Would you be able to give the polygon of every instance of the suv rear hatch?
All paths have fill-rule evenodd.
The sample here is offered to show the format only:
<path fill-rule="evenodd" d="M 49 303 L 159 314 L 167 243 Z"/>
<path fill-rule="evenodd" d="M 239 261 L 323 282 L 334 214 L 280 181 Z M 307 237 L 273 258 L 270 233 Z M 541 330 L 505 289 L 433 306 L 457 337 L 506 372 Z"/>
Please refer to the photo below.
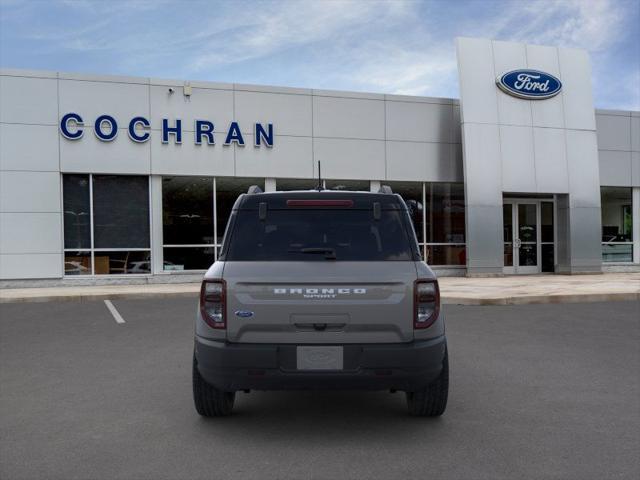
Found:
<path fill-rule="evenodd" d="M 417 275 L 414 262 L 419 258 L 412 228 L 403 202 L 399 196 L 361 193 L 306 192 L 294 194 L 281 193 L 246 196 L 232 215 L 221 258 L 225 263 L 223 274 L 226 286 L 227 339 L 232 342 L 259 343 L 340 343 L 389 343 L 413 341 L 413 288 Z"/>

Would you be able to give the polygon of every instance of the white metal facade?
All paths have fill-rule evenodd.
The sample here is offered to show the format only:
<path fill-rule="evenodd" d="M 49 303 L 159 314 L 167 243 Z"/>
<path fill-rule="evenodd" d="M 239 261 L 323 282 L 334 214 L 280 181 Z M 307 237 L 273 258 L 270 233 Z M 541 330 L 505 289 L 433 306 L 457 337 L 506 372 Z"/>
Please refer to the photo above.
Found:
<path fill-rule="evenodd" d="M 591 98 L 589 62 L 585 52 L 484 40 L 460 39 L 458 48 L 463 118 L 459 100 L 190 81 L 191 96 L 182 95 L 185 82 L 148 78 L 80 75 L 3 69 L 0 76 L 0 280 L 59 279 L 64 275 L 61 174 L 69 173 L 149 175 L 151 238 L 155 274 L 161 270 L 162 230 L 161 176 L 258 177 L 266 179 L 267 189 L 279 179 L 316 177 L 316 161 L 321 160 L 324 179 L 365 180 L 375 186 L 386 181 L 434 182 L 466 182 L 467 267 L 471 273 L 494 273 L 501 269 L 500 209 L 504 192 L 566 194 L 571 216 L 566 220 L 567 236 L 588 238 L 586 251 L 576 244 L 573 257 L 567 252 L 566 271 L 601 269 L 594 246 L 600 244 L 600 185 L 634 187 L 634 262 L 640 262 L 638 209 L 640 204 L 640 112 L 594 111 Z M 496 71 L 527 65 L 546 69 L 564 80 L 563 94 L 537 103 L 511 98 L 498 91 L 494 82 Z M 85 120 L 85 137 L 71 142 L 59 134 L 60 117 L 67 112 L 79 112 Z M 107 112 L 119 121 L 120 132 L 113 142 L 100 142 L 92 132 L 94 118 Z M 216 123 L 216 145 L 196 145 L 193 140 L 194 120 L 204 118 Z M 150 141 L 138 144 L 127 137 L 127 121 L 141 115 L 151 120 Z M 183 143 L 162 144 L 160 130 L 161 118 L 183 119 Z M 253 123 L 272 123 L 276 134 L 273 149 L 253 147 Z M 233 121 L 239 122 L 248 145 L 224 145 L 224 129 Z"/>

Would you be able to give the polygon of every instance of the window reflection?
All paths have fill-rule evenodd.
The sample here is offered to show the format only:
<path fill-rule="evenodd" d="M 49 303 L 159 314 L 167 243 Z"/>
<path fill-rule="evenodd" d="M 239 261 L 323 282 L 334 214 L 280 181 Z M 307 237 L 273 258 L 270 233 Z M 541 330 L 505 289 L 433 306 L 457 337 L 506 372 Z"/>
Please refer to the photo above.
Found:
<path fill-rule="evenodd" d="M 82 275 L 121 274 L 145 274 L 151 272 L 150 254 L 149 195 L 149 180 L 147 176 L 105 175 L 65 175 L 63 177 L 64 235 L 64 274 L 70 276 Z"/>
<path fill-rule="evenodd" d="M 602 248 L 603 262 L 633 262 L 633 254 L 632 233 L 633 229 L 632 220 L 632 189 L 624 187 L 601 187 Z"/>
<path fill-rule="evenodd" d="M 89 175 L 63 175 L 63 198 L 64 220 L 64 249 L 91 249 L 91 236 L 90 227 L 91 223 L 90 214 L 90 198 Z"/>
<path fill-rule="evenodd" d="M 249 187 L 253 185 L 257 185 L 264 190 L 264 179 L 252 178 L 234 178 L 216 177 L 216 184 L 217 224 L 217 245 L 221 244 L 223 235 L 234 204 L 240 194 L 247 193 Z"/>
<path fill-rule="evenodd" d="M 465 243 L 465 212 L 464 189 L 462 184 L 454 183 L 433 183 L 427 185 L 427 197 L 426 201 L 427 211 L 427 243 Z"/>
<path fill-rule="evenodd" d="M 389 185 L 395 193 L 400 194 L 407 203 L 421 249 L 426 249 L 426 261 L 431 265 L 439 265 L 462 266 L 466 265 L 464 188 L 462 183 L 425 183 L 423 197 L 423 182 L 381 182 Z"/>
<path fill-rule="evenodd" d="M 213 234 L 214 230 L 213 219 L 213 179 L 197 177 L 163 177 L 162 188 L 163 236 L 163 244 L 168 245 L 203 245 L 214 244 Z"/>

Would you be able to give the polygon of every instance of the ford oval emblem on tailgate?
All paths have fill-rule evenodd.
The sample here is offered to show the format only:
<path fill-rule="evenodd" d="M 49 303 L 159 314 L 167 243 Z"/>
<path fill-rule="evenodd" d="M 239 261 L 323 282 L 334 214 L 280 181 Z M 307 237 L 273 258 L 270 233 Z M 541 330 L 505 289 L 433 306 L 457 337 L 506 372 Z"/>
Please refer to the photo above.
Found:
<path fill-rule="evenodd" d="M 244 318 L 252 317 L 254 314 L 254 312 L 250 311 L 244 311 L 240 310 L 235 312 L 235 315 L 239 317 Z"/>

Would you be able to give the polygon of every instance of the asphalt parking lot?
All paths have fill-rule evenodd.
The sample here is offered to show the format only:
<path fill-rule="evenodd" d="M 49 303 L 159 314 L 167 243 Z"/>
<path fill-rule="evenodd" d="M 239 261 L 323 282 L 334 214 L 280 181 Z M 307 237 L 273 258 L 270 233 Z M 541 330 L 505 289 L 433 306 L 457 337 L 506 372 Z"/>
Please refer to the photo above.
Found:
<path fill-rule="evenodd" d="M 640 302 L 482 307 L 446 306 L 451 372 L 450 406 L 442 419 L 421 419 L 407 416 L 403 394 L 348 392 L 255 392 L 238 395 L 233 417 L 203 420 L 194 412 L 191 395 L 192 318 L 195 313 L 195 299 L 113 301 L 124 323 L 118 323 L 104 302 L 20 304 L 0 304 L 0 475 L 1 479 L 36 478 L 58 479 L 339 478 L 445 478 L 468 479 L 560 478 L 565 479 L 639 478 L 640 461 Z"/>

